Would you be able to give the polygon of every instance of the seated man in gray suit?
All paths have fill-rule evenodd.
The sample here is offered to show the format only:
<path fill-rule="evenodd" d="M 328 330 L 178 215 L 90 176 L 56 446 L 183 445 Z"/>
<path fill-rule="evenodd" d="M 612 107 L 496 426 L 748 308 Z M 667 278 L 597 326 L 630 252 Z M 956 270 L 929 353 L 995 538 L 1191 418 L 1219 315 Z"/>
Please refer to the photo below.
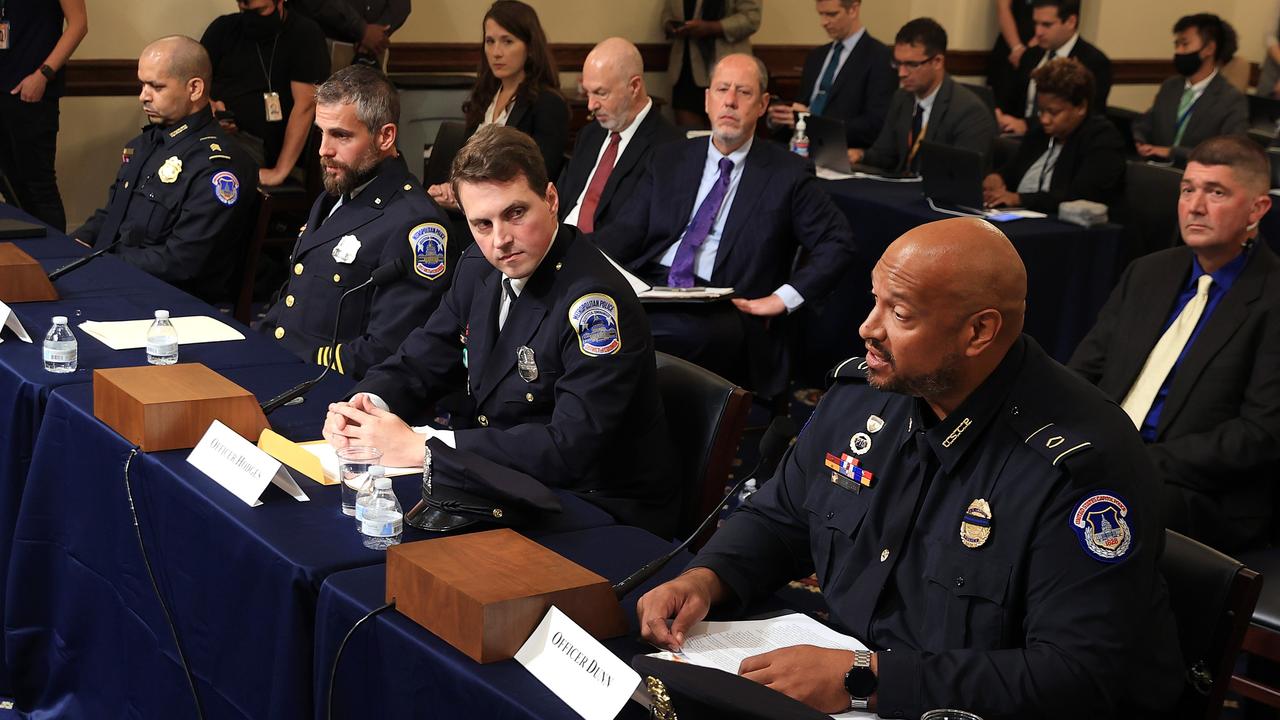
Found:
<path fill-rule="evenodd" d="M 1246 98 L 1219 73 L 1219 68 L 1229 63 L 1238 48 L 1235 30 L 1217 15 L 1202 13 L 1183 17 L 1174 25 L 1174 64 L 1179 74 L 1163 82 L 1151 108 L 1132 123 L 1132 130 L 1138 152 L 1143 157 L 1155 160 L 1171 160 L 1180 166 L 1185 165 L 1191 149 L 1210 137 L 1247 132 L 1248 126 L 1248 108 Z"/>
<path fill-rule="evenodd" d="M 945 71 L 946 30 L 932 18 L 917 18 L 906 23 L 897 34 L 893 51 L 893 64 L 897 71 L 901 90 L 895 94 L 884 126 L 872 146 L 866 150 L 849 149 L 849 161 L 897 172 L 916 171 L 919 143 L 923 140 L 974 150 L 988 156 L 997 131 L 995 121 L 987 107 L 976 94 L 955 82 Z"/>

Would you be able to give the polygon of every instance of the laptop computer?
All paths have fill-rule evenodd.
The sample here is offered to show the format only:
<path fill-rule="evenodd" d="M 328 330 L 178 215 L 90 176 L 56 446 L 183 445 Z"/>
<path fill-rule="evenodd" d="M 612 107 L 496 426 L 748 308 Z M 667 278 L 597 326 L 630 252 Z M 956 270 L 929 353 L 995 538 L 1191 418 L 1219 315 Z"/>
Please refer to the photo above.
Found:
<path fill-rule="evenodd" d="M 842 173 L 850 173 L 850 165 L 847 152 L 848 148 L 844 122 L 839 119 L 809 114 L 806 119 L 806 133 L 809 139 L 810 156 L 816 167 L 827 169 Z"/>
<path fill-rule="evenodd" d="M 45 237 L 48 229 L 43 225 L 12 218 L 0 218 L 0 239 L 11 239 Z"/>
<path fill-rule="evenodd" d="M 919 166 L 922 177 L 924 194 L 934 208 L 941 211 L 962 212 L 966 214 L 985 215 L 982 189 L 984 162 L 983 154 L 975 151 L 926 141 L 921 142 L 919 151 L 920 159 Z"/>

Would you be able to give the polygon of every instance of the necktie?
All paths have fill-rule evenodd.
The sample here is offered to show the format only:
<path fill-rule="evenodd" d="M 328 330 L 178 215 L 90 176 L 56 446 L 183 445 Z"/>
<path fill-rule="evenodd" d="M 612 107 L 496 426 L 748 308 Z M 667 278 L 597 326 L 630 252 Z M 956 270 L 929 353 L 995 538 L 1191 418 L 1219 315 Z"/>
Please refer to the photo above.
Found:
<path fill-rule="evenodd" d="M 105 221 L 93 243 L 95 247 L 108 244 L 114 241 L 125 216 L 142 170 L 160 143 L 156 135 L 158 131 L 155 127 L 146 129 L 143 134 L 143 142 L 130 160 L 130 167 L 126 170 L 123 183 L 116 186 Z"/>
<path fill-rule="evenodd" d="M 1141 429 L 1144 421 L 1161 387 L 1168 376 L 1195 328 L 1208 302 L 1208 293 L 1213 280 L 1209 274 L 1199 277 L 1196 293 L 1157 342 L 1147 359 L 1137 379 L 1121 403 L 1122 407 L 1131 418 L 1137 428 Z"/>
<path fill-rule="evenodd" d="M 916 156 L 923 137 L 923 106 L 917 102 L 915 108 L 912 119 L 911 131 L 908 138 L 908 146 L 905 165 L 906 169 L 911 169 L 914 165 Z"/>
<path fill-rule="evenodd" d="M 705 241 L 713 226 L 729 187 L 734 163 L 729 158 L 722 158 L 719 162 L 720 175 L 695 213 L 679 245 L 668 275 L 668 286 L 673 287 L 692 287 L 694 283 L 694 265 L 697 251 Z"/>
<path fill-rule="evenodd" d="M 615 165 L 621 138 L 619 132 L 611 132 L 609 143 L 601 157 L 589 184 L 579 212 L 577 226 L 583 233 L 592 233 L 594 228 L 594 215 L 599 203 L 604 188 Z"/>
<path fill-rule="evenodd" d="M 501 331 L 509 314 L 512 303 L 514 303 L 517 297 L 510 279 L 504 277 L 502 280 L 502 287 L 504 296 L 501 300 L 501 305 L 498 318 L 498 330 Z"/>
<path fill-rule="evenodd" d="M 1173 144 L 1175 146 L 1180 145 L 1189 120 L 1189 112 L 1194 104 L 1195 98 L 1195 91 L 1190 85 L 1184 89 L 1178 108 L 1176 119 L 1177 126 Z"/>
<path fill-rule="evenodd" d="M 817 115 L 821 115 L 828 101 L 830 92 L 843 48 L 842 42 L 835 42 L 832 47 L 827 65 L 820 80 L 817 93 L 810 106 L 810 113 Z"/>

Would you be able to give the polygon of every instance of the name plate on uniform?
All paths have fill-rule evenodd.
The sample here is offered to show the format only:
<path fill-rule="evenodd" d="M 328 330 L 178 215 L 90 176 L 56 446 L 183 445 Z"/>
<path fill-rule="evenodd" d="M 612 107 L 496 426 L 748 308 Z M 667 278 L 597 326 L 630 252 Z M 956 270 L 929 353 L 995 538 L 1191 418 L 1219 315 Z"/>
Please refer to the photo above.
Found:
<path fill-rule="evenodd" d="M 0 342 L 3 342 L 2 329 L 9 329 L 21 340 L 29 345 L 32 341 L 29 335 L 22 325 L 20 321 L 10 308 L 4 303 L 0 301 Z"/>
<path fill-rule="evenodd" d="M 640 677 L 635 671 L 553 605 L 529 638 L 516 654 L 514 658 L 549 689 L 586 720 L 611 720 L 617 716 L 639 685 Z"/>
<path fill-rule="evenodd" d="M 308 497 L 282 464 L 220 422 L 215 420 L 188 457 L 187 461 L 252 508 L 261 505 L 260 496 L 269 484 L 275 484 L 299 501 L 310 501 Z"/>

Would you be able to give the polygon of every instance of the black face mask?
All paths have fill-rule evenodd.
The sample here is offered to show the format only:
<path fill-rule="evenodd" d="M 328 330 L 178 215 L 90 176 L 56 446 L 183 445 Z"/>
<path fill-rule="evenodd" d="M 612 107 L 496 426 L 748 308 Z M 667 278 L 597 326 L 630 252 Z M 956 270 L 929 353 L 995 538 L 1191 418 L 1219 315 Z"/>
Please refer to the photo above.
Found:
<path fill-rule="evenodd" d="M 273 37 L 282 29 L 283 22 L 278 9 L 267 16 L 261 15 L 253 11 L 242 11 L 241 15 L 242 21 L 242 29 L 249 38 L 259 41 Z"/>
<path fill-rule="evenodd" d="M 1202 61 L 1199 55 L 1199 51 L 1175 54 L 1173 60 L 1175 69 L 1179 74 L 1185 77 L 1189 77 L 1195 74 L 1201 67 Z"/>

